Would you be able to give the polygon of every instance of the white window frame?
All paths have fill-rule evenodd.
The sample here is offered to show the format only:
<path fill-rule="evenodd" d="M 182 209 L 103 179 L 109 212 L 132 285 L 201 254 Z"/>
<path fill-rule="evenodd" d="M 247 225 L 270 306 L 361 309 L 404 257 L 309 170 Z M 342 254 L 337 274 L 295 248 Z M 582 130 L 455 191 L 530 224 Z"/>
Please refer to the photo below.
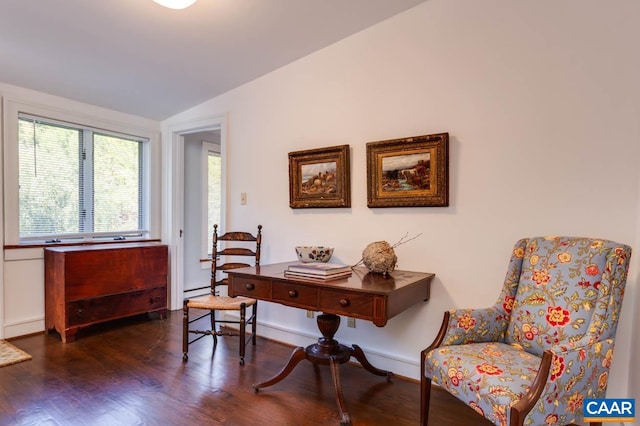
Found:
<path fill-rule="evenodd" d="M 148 170 L 143 181 L 145 198 L 143 202 L 148 206 L 144 221 L 147 225 L 147 234 L 142 239 L 158 239 L 160 235 L 160 189 L 159 167 L 154 166 L 159 164 L 160 148 L 159 132 L 151 127 L 133 125 L 122 121 L 110 120 L 73 110 L 65 110 L 14 99 L 3 98 L 4 174 L 4 245 L 37 244 L 30 239 L 21 242 L 19 234 L 19 166 L 18 121 L 20 113 L 66 123 L 72 123 L 97 129 L 106 133 L 113 132 L 124 135 L 128 135 L 148 140 L 144 166 Z M 82 238 L 83 242 L 87 242 L 87 238 Z"/>

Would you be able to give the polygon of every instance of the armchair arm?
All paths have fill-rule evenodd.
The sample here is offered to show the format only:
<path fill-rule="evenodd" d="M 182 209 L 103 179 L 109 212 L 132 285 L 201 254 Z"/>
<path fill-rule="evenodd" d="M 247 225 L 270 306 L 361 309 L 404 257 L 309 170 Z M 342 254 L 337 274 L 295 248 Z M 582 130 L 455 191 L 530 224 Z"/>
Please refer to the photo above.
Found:
<path fill-rule="evenodd" d="M 434 341 L 427 350 L 433 349 L 442 345 L 456 345 L 472 343 L 489 342 L 499 342 L 503 341 L 508 322 L 503 312 L 499 311 L 495 306 L 490 308 L 472 309 L 456 309 L 445 312 L 444 319 L 439 332 Z"/>
<path fill-rule="evenodd" d="M 510 425 L 521 424 L 529 425 L 548 424 L 565 424 L 574 423 L 581 420 L 584 398 L 599 398 L 605 396 L 608 378 L 608 371 L 611 364 L 614 340 L 610 339 L 593 342 L 587 336 L 568 347 L 566 345 L 556 346 L 544 352 L 538 373 L 531 387 L 522 399 L 511 407 L 510 418 Z"/>

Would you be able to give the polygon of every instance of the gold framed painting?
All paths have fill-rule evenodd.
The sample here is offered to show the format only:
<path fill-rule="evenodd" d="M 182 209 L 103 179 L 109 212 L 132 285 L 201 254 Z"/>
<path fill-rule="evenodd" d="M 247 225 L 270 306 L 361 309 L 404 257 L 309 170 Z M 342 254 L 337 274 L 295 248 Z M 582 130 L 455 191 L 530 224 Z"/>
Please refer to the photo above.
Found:
<path fill-rule="evenodd" d="M 351 207 L 350 190 L 350 168 L 349 145 L 341 145 L 330 147 L 293 152 L 289 152 L 289 182 L 290 208 L 316 208 Z"/>
<path fill-rule="evenodd" d="M 449 139 L 448 132 L 439 134 L 427 135 L 367 143 L 366 147 L 367 155 L 367 197 L 368 207 L 439 207 L 448 206 L 449 200 L 448 143 Z"/>

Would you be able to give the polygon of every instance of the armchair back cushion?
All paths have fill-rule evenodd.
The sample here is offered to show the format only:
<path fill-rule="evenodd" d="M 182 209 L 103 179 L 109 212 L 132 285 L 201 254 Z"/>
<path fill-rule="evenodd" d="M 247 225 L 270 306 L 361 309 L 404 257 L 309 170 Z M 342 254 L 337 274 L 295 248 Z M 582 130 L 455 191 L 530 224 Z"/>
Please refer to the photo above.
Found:
<path fill-rule="evenodd" d="M 540 356 L 546 350 L 560 345 L 569 348 L 586 337 L 592 342 L 614 336 L 623 295 L 629 252 L 621 245 L 612 241 L 567 237 L 538 237 L 519 241 L 513 249 L 512 262 L 521 258 L 521 271 L 517 287 L 504 286 L 503 294 L 512 288 L 515 294 L 506 294 L 501 303 L 513 304 L 505 336 L 505 343 L 518 345 L 528 352 Z"/>
<path fill-rule="evenodd" d="M 432 380 L 498 426 L 515 425 L 525 426 L 566 424 L 581 420 L 584 398 L 599 398 L 605 395 L 631 251 L 629 246 L 602 239 L 554 236 L 521 239 L 514 247 L 502 291 L 495 305 L 479 309 L 454 309 L 447 312 L 441 330 L 433 344 L 423 351 L 422 406 L 422 420 L 428 419 L 428 396 Z"/>

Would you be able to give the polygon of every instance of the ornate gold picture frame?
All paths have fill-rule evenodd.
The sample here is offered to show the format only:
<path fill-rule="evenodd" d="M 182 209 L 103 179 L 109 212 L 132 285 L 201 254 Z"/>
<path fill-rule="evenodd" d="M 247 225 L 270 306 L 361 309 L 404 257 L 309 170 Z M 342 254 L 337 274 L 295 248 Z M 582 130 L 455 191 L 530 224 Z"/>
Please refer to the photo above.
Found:
<path fill-rule="evenodd" d="M 449 201 L 448 174 L 448 133 L 440 133 L 406 138 L 367 143 L 367 195 L 368 207 L 437 207 L 448 206 Z"/>
<path fill-rule="evenodd" d="M 292 152 L 289 153 L 289 182 L 290 208 L 318 208 L 351 207 L 350 190 L 350 168 L 349 145 L 331 147 Z"/>

